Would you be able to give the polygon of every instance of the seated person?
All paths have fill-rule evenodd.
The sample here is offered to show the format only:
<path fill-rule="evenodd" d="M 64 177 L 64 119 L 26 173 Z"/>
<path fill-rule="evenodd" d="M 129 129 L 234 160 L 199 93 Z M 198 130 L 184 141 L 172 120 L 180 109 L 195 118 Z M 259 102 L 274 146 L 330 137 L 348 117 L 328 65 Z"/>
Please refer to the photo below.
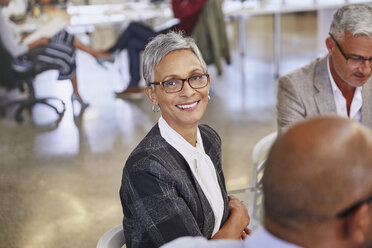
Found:
<path fill-rule="evenodd" d="M 295 125 L 277 139 L 269 153 L 263 178 L 264 206 L 264 226 L 254 231 L 243 241 L 208 241 L 203 238 L 181 238 L 163 246 L 165 248 L 284 248 L 355 248 L 372 247 L 372 131 L 358 123 L 341 117 L 320 117 L 302 122 Z"/>
<path fill-rule="evenodd" d="M 180 33 L 170 32 L 155 37 L 145 48 L 143 58 L 143 75 L 147 84 L 145 92 L 153 105 L 153 111 L 161 111 L 161 116 L 158 122 L 150 131 L 129 156 L 124 167 L 120 191 L 120 195 L 124 216 L 123 224 L 127 248 L 141 247 L 145 248 L 158 247 L 165 243 L 182 236 L 201 236 L 214 239 L 226 238 L 233 239 L 244 238 L 248 232 L 249 217 L 245 205 L 235 197 L 227 195 L 221 163 L 221 138 L 210 126 L 198 124 L 205 111 L 209 99 L 210 79 L 206 69 L 206 65 L 195 42 L 192 38 L 185 38 Z"/>
<path fill-rule="evenodd" d="M 277 121 L 279 134 L 281 133 L 296 122 L 309 117 L 328 114 L 337 114 L 360 122 L 371 128 L 372 128 L 372 86 L 371 72 L 372 70 L 372 4 L 361 4 L 347 5 L 338 9 L 334 14 L 329 34 L 331 35 L 326 39 L 326 45 L 329 53 L 327 57 L 317 59 L 309 65 L 294 71 L 286 75 L 279 79 L 277 107 Z"/>
<path fill-rule="evenodd" d="M 140 79 L 140 52 L 143 51 L 148 42 L 159 33 L 165 33 L 171 30 L 178 31 L 182 31 L 187 35 L 191 35 L 193 29 L 198 19 L 199 14 L 201 11 L 206 0 L 171 0 L 174 16 L 180 20 L 178 24 L 168 29 L 157 32 L 151 28 L 139 22 L 131 22 L 129 25 L 120 36 L 113 46 L 107 50 L 107 56 L 115 55 L 115 52 L 120 51 L 123 49 L 127 49 L 129 58 L 129 68 L 130 76 L 128 88 L 115 94 L 119 97 L 125 97 L 136 98 L 141 97 L 143 93 L 143 89 L 138 86 Z M 102 62 L 106 60 L 102 58 L 97 61 Z"/>
<path fill-rule="evenodd" d="M 87 107 L 89 104 L 83 101 L 78 90 L 78 85 L 76 73 L 75 48 L 80 49 L 88 53 L 97 58 L 104 55 L 100 52 L 95 50 L 90 47 L 85 45 L 72 35 L 63 30 L 51 38 L 42 38 L 27 45 L 23 43 L 21 38 L 14 26 L 8 18 L 2 15 L 1 11 L 1 7 L 9 5 L 9 0 L 0 0 L 0 37 L 6 49 L 7 49 L 14 59 L 14 66 L 20 68 L 24 67 L 26 71 L 31 67 L 35 67 L 40 72 L 51 68 L 60 70 L 58 80 L 70 79 L 73 87 L 73 93 L 71 97 L 71 101 L 77 100 L 83 108 Z"/>

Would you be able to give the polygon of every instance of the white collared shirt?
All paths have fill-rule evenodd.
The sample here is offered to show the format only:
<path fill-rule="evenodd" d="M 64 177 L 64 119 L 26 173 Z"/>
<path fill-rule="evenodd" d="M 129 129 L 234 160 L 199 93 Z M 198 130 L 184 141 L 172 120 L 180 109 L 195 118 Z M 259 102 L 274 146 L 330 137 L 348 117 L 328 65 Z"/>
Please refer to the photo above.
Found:
<path fill-rule="evenodd" d="M 161 136 L 183 156 L 187 162 L 194 176 L 197 180 L 213 211 L 215 218 L 215 223 L 212 236 L 219 230 L 221 224 L 224 208 L 224 204 L 220 187 L 218 182 L 215 168 L 209 156 L 205 152 L 199 129 L 197 131 L 197 140 L 196 147 L 194 147 L 184 139 L 184 138 L 168 125 L 166 121 L 161 116 L 158 122 Z"/>
<path fill-rule="evenodd" d="M 361 110 L 363 102 L 362 95 L 362 87 L 356 87 L 353 98 L 350 108 L 350 116 L 348 115 L 347 110 L 346 100 L 341 91 L 336 84 L 332 76 L 330 69 L 330 65 L 329 56 L 327 58 L 327 66 L 329 78 L 330 80 L 336 106 L 337 114 L 340 116 L 348 118 L 352 120 L 360 122 L 361 120 Z"/>
<path fill-rule="evenodd" d="M 179 238 L 169 243 L 161 247 L 163 248 L 228 248 L 290 248 L 301 248 L 301 247 L 278 238 L 273 235 L 267 231 L 264 227 L 261 227 L 256 230 L 243 241 L 231 240 L 208 240 L 203 237 L 185 237 Z"/>

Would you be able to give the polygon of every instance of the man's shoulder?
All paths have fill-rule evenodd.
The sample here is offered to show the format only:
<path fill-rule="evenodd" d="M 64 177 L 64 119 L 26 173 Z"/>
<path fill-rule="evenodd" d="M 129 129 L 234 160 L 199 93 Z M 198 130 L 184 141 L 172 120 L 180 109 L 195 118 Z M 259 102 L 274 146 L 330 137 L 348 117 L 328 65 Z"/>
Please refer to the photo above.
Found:
<path fill-rule="evenodd" d="M 327 66 L 327 57 L 319 58 L 314 60 L 309 64 L 293 71 L 285 75 L 280 78 L 278 83 L 279 85 L 278 90 L 281 91 L 288 91 L 288 90 L 299 93 L 302 92 L 307 94 L 313 90 L 315 85 L 323 82 L 318 81 L 328 75 Z"/>
<path fill-rule="evenodd" d="M 280 238 L 272 234 L 262 226 L 252 232 L 252 234 L 247 237 L 244 241 L 244 248 L 268 247 L 283 248 L 302 248 L 302 247 Z"/>
<path fill-rule="evenodd" d="M 215 248 L 223 248 L 227 247 L 232 248 L 243 248 L 244 246 L 243 242 L 242 241 L 234 240 L 207 240 L 206 238 L 202 237 L 182 237 L 160 247 L 163 248 Z"/>
<path fill-rule="evenodd" d="M 307 81 L 305 80 L 314 78 L 314 75 L 316 71 L 320 69 L 322 70 L 326 70 L 326 59 L 327 58 L 323 57 L 322 58 L 318 58 L 312 61 L 311 63 L 299 68 L 294 70 L 283 76 L 278 80 L 280 81 L 284 81 L 285 79 L 289 79 L 289 80 L 298 82 L 299 83 Z M 323 68 L 318 68 L 320 67 L 325 67 Z"/>

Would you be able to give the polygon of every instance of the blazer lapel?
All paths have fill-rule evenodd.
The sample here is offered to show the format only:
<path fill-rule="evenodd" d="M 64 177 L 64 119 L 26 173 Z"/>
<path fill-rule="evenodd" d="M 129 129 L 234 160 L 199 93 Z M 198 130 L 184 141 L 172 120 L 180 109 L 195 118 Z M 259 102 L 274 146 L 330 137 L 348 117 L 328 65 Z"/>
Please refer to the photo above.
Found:
<path fill-rule="evenodd" d="M 337 112 L 336 106 L 328 73 L 327 64 L 327 57 L 322 58 L 317 64 L 315 69 L 314 82 L 314 86 L 317 91 L 314 95 L 314 98 L 320 115 L 333 114 Z"/>
<path fill-rule="evenodd" d="M 363 99 L 361 123 L 371 128 L 372 128 L 372 109 L 371 111 L 372 103 L 372 75 L 363 87 L 362 92 L 362 99 Z"/>

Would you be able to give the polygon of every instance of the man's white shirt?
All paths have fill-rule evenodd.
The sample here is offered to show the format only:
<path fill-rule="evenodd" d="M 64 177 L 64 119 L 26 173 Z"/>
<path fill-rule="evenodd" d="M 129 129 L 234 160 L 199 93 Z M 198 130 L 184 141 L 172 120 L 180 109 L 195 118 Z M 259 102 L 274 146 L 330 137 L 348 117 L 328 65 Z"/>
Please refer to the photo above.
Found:
<path fill-rule="evenodd" d="M 340 116 L 348 118 L 355 121 L 361 122 L 361 110 L 363 102 L 362 95 L 362 87 L 356 87 L 353 98 L 350 108 L 350 117 L 347 112 L 346 100 L 341 91 L 336 84 L 331 74 L 330 70 L 329 59 L 329 55 L 327 58 L 327 66 L 329 78 L 330 80 L 336 106 L 337 114 Z"/>
<path fill-rule="evenodd" d="M 210 240 L 210 241 L 203 237 L 185 237 L 179 238 L 169 243 L 162 246 L 161 248 L 302 248 L 294 244 L 289 243 L 274 236 L 270 233 L 263 227 L 261 227 L 256 230 L 243 241 L 233 240 Z"/>

